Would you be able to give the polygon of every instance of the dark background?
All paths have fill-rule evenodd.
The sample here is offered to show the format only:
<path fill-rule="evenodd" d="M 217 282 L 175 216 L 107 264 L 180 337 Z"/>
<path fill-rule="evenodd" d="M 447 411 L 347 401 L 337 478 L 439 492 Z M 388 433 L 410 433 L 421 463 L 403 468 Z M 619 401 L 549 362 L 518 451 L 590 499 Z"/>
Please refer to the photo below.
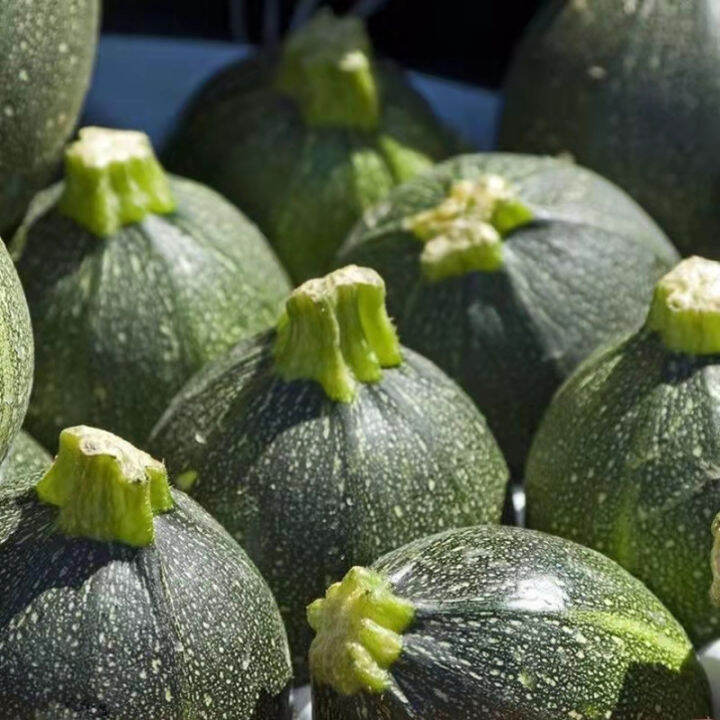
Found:
<path fill-rule="evenodd" d="M 386 0 L 364 1 L 379 6 L 369 17 L 369 28 L 377 51 L 415 69 L 482 85 L 494 87 L 500 83 L 517 38 L 542 0 Z M 103 28 L 107 32 L 147 34 L 258 42 L 275 37 L 285 31 L 299 0 L 201 0 L 191 3 L 174 0 L 105 0 Z M 340 13 L 347 10 L 359 0 L 335 0 L 326 3 Z"/>

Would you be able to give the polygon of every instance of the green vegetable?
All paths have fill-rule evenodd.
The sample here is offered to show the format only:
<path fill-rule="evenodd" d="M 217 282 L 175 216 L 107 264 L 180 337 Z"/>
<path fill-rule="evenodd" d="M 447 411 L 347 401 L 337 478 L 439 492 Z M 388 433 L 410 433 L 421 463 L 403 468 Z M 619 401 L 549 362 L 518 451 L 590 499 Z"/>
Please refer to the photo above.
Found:
<path fill-rule="evenodd" d="M 648 590 L 616 564 L 596 552 L 567 541 L 523 529 L 487 526 L 453 530 L 413 542 L 382 557 L 368 569 L 354 568 L 308 609 L 308 618 L 316 632 L 310 652 L 314 720 L 416 720 L 428 718 L 447 720 L 557 720 L 561 718 L 688 720 L 707 716 L 711 709 L 707 681 L 682 628 Z"/>
<path fill-rule="evenodd" d="M 100 9 L 99 0 L 12 0 L 0 3 L 0 233 L 9 231 L 19 223 L 31 197 L 48 182 L 60 161 L 63 147 L 74 127 L 88 86 L 95 55 Z"/>
<path fill-rule="evenodd" d="M 717 8 L 712 0 L 654 0 L 650 2 L 607 0 L 584 0 L 580 2 L 550 1 L 540 12 L 519 46 L 507 79 L 500 139 L 502 149 L 534 153 L 565 154 L 619 184 L 656 219 L 683 252 L 697 252 L 720 258 L 720 205 L 716 198 L 720 177 L 715 160 L 720 146 L 720 130 L 716 121 L 720 99 L 720 49 L 715 32 Z"/>
<path fill-rule="evenodd" d="M 1 720 L 120 718 L 142 720 L 234 717 L 240 720 L 285 720 L 289 713 L 288 689 L 291 673 L 286 637 L 278 611 L 267 585 L 239 546 L 200 507 L 182 493 L 170 489 L 163 465 L 119 438 L 101 430 L 82 426 L 63 430 L 56 461 L 36 486 L 0 498 L 0 699 Z"/>
<path fill-rule="evenodd" d="M 28 404 L 33 378 L 33 339 L 27 303 L 14 266 L 3 242 L 0 239 L 0 463 L 7 454 L 9 447 L 20 429 Z"/>
<path fill-rule="evenodd" d="M 712 545 L 711 522 L 720 509 L 720 484 L 716 468 L 720 465 L 720 442 L 716 422 L 720 412 L 720 264 L 695 257 L 682 262 L 658 283 L 645 327 L 602 350 L 581 366 L 556 395 L 535 437 L 526 470 L 529 525 L 582 543 L 608 554 L 645 583 L 681 622 L 697 645 L 717 637 L 720 632 L 720 611 L 711 604 L 708 592 L 712 578 L 708 559 Z"/>
<path fill-rule="evenodd" d="M 33 487 L 47 470 L 53 460 L 44 448 L 43 448 L 24 431 L 20 431 L 15 437 L 9 449 L 7 456 L 0 466 L 0 504 L 7 496 L 20 494 Z"/>
<path fill-rule="evenodd" d="M 60 428 L 80 421 L 104 426 L 136 443 L 142 443 L 174 394 L 194 372 L 242 338 L 268 327 L 275 321 L 290 284 L 260 232 L 233 207 L 208 188 L 162 172 L 145 134 L 86 127 L 66 153 L 66 179 L 37 197 L 14 241 L 19 256 L 18 269 L 29 300 L 36 340 L 36 376 L 27 423 L 29 430 L 49 448 L 54 448 Z"/>
<path fill-rule="evenodd" d="M 355 17 L 337 18 L 325 10 L 287 39 L 281 51 L 263 54 L 226 69 L 210 81 L 192 101 L 167 149 L 168 167 L 210 184 L 250 214 L 269 238 L 292 277 L 298 282 L 326 272 L 341 241 L 363 210 L 384 197 L 394 184 L 404 181 L 449 154 L 454 146 L 427 106 L 395 66 L 374 60 L 371 45 L 361 21 Z"/>
<path fill-rule="evenodd" d="M 272 587 L 286 622 L 298 681 L 305 680 L 310 631 L 305 621 L 305 605 L 326 587 L 328 579 L 414 538 L 449 527 L 499 521 L 509 472 L 482 416 L 461 389 L 428 360 L 400 346 L 385 309 L 383 280 L 372 270 L 351 266 L 304 284 L 291 294 L 276 330 L 240 345 L 196 375 L 175 399 L 150 438 L 153 451 L 167 461 L 177 480 L 242 543 Z"/>
<path fill-rule="evenodd" d="M 501 154 L 484 154 L 457 157 L 393 191 L 386 201 L 368 213 L 349 238 L 338 263 L 354 262 L 376 268 L 388 283 L 388 305 L 406 344 L 435 362 L 462 385 L 483 411 L 513 471 L 521 474 L 531 437 L 543 412 L 561 381 L 600 343 L 641 324 L 656 279 L 676 262 L 678 255 L 656 225 L 620 190 L 586 170 L 548 158 Z"/>

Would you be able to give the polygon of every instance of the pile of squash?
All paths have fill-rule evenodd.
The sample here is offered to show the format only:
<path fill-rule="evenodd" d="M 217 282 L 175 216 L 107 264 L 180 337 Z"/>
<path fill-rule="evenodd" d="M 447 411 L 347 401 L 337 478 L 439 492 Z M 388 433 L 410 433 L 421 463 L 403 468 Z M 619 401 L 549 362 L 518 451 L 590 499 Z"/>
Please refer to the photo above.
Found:
<path fill-rule="evenodd" d="M 714 17 L 708 2 L 605 0 L 550 3 L 524 38 L 509 77 L 500 153 L 466 154 L 397 67 L 376 57 L 361 20 L 322 11 L 281 44 L 219 73 L 191 100 L 159 158 L 142 131 L 86 127 L 71 138 L 92 68 L 99 15 L 98 0 L 28 0 L 0 6 L 0 262 L 0 720 L 290 720 L 299 686 L 311 683 L 314 720 L 631 720 L 695 720 L 712 713 L 712 689 L 696 652 L 720 637 L 720 379 L 720 230 L 717 173 L 720 47 L 700 20 Z M 526 528 L 512 510 L 516 497 L 526 498 Z"/>

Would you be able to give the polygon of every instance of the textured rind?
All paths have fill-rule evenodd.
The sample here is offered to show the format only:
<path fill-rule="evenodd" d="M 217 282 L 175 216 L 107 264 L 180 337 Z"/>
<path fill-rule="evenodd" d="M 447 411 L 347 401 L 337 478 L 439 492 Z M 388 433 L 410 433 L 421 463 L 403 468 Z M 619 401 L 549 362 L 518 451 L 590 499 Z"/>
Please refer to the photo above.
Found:
<path fill-rule="evenodd" d="M 395 189 L 388 198 L 366 214 L 349 237 L 337 261 L 338 266 L 353 262 L 377 269 L 387 284 L 389 313 L 396 319 L 402 341 L 438 364 L 475 399 L 498 440 L 513 471 L 521 474 L 531 435 L 558 385 L 597 345 L 638 327 L 644 319 L 656 280 L 677 262 L 677 252 L 649 217 L 625 193 L 593 173 L 573 165 L 548 158 L 498 153 L 460 156 Z M 423 279 L 419 260 L 423 245 L 403 227 L 403 219 L 441 203 L 452 183 L 462 178 L 471 180 L 489 172 L 502 176 L 515 188 L 518 200 L 528 207 L 536 220 L 508 234 L 503 248 L 504 266 L 497 272 L 477 272 L 433 283 Z"/>
<path fill-rule="evenodd" d="M 178 209 L 169 215 L 152 215 L 101 240 L 59 213 L 54 206 L 61 189 L 58 185 L 38 196 L 13 242 L 19 255 L 18 269 L 28 297 L 36 340 L 36 375 L 27 421 L 27 428 L 49 448 L 56 448 L 59 429 L 77 424 L 88 424 L 104 428 L 141 445 L 179 387 L 198 369 L 239 340 L 274 324 L 290 286 L 284 272 L 258 229 L 212 190 L 187 180 L 171 176 L 171 187 Z"/>
<path fill-rule="evenodd" d="M 16 436 L 5 459 L 0 466 L 0 502 L 11 496 L 19 495 L 35 485 L 50 466 L 52 459 L 48 452 L 43 448 L 29 435 L 21 430 Z"/>
<path fill-rule="evenodd" d="M 711 603 L 709 593 L 712 580 L 710 557 L 713 541 L 710 526 L 720 507 L 720 356 L 692 357 L 668 352 L 657 335 L 644 330 L 619 344 L 604 349 L 585 362 L 560 390 L 547 411 L 533 444 L 527 466 L 528 523 L 533 527 L 575 540 L 609 555 L 646 583 L 684 626 L 697 645 L 720 635 L 720 610 Z"/>
<path fill-rule="evenodd" d="M 710 709 L 707 681 L 682 628 L 642 584 L 604 556 L 570 542 L 522 529 L 486 526 L 452 531 L 417 541 L 384 556 L 371 567 L 389 576 L 395 594 L 416 606 L 415 623 L 403 634 L 403 654 L 391 668 L 392 686 L 382 695 L 360 694 L 342 698 L 327 687 L 314 687 L 313 719 L 320 720 L 426 720 L 556 720 L 560 718 L 629 720 L 639 718 L 686 720 L 708 716 Z"/>
<path fill-rule="evenodd" d="M 385 63 L 376 63 L 382 110 L 379 128 L 372 133 L 338 128 L 312 128 L 305 124 L 292 100 L 275 90 L 276 56 L 264 55 L 228 68 L 210 81 L 191 103 L 169 143 L 165 157 L 168 168 L 210 184 L 229 198 L 260 225 L 296 283 L 324 273 L 348 230 L 365 209 L 382 198 L 397 182 L 401 182 L 452 153 L 453 143 L 435 119 L 426 103 L 408 84 L 400 71 Z"/>
<path fill-rule="evenodd" d="M 0 149 L 0 233 L 8 231 L 19 222 L 34 193 L 47 183 L 59 162 L 63 146 L 73 129 L 88 86 L 94 61 L 100 13 L 100 3 L 96 0 L 11 0 L 0 4 Z"/>
<path fill-rule="evenodd" d="M 237 347 L 229 356 L 200 372 L 179 394 L 153 433 L 150 444 L 155 455 L 164 458 L 173 474 L 194 470 L 199 476 L 191 492 L 244 546 L 272 587 L 286 622 L 298 682 L 306 678 L 306 655 L 312 636 L 304 608 L 323 593 L 330 579 L 341 577 L 352 565 L 368 563 L 382 553 L 425 534 L 446 528 L 500 520 L 508 472 L 501 454 L 482 417 L 459 387 L 427 360 L 404 348 L 402 366 L 384 369 L 380 382 L 359 385 L 357 398 L 350 404 L 330 402 L 318 383 L 306 381 L 284 382 L 273 373 L 270 361 L 272 335 Z"/>
<path fill-rule="evenodd" d="M 0 501 L 0 682 L 0 720 L 75 720 L 104 717 L 126 720 L 188 720 L 230 717 L 239 720 L 289 720 L 288 688 L 291 672 L 285 634 L 277 608 L 266 584 L 240 547 L 194 501 L 175 491 L 176 511 L 156 517 L 156 544 L 139 550 L 122 545 L 64 538 L 54 530 L 55 509 L 37 502 L 33 492 Z"/>
<path fill-rule="evenodd" d="M 28 306 L 16 270 L 3 242 L 0 239 L 0 463 L 5 457 L 11 443 L 19 431 L 25 416 L 33 380 L 33 337 Z"/>
<path fill-rule="evenodd" d="M 720 203 L 716 202 L 720 176 L 715 159 L 720 153 L 720 132 L 716 121 L 720 108 L 720 47 L 717 36 L 717 9 L 715 0 L 661 0 L 653 1 L 585 0 L 581 2 L 552 1 L 540 12 L 518 49 L 506 82 L 506 100 L 499 145 L 506 150 L 542 153 L 569 153 L 580 163 L 598 171 L 624 188 L 657 220 L 681 250 L 719 258 Z"/>

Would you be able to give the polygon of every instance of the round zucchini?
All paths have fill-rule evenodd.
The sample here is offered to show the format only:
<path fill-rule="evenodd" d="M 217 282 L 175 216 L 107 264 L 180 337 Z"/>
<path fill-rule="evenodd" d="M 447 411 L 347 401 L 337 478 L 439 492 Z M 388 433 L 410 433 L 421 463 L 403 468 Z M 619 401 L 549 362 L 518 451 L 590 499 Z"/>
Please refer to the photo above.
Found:
<path fill-rule="evenodd" d="M 384 197 L 390 188 L 452 153 L 453 143 L 437 122 L 423 98 L 412 89 L 401 72 L 389 63 L 373 61 L 371 43 L 359 18 L 337 18 L 325 10 L 287 39 L 280 53 L 267 52 L 226 69 L 208 83 L 192 101 L 169 144 L 165 160 L 172 170 L 209 184 L 244 209 L 264 231 L 296 283 L 326 272 L 343 238 L 364 209 Z"/>
<path fill-rule="evenodd" d="M 203 509 L 182 493 L 169 488 L 164 466 L 119 438 L 101 430 L 82 426 L 63 430 L 57 460 L 35 486 L 0 501 L 0 720 L 120 718 L 143 720 L 233 717 L 239 720 L 289 720 L 290 660 L 282 621 L 268 587 L 242 550 Z"/>
<path fill-rule="evenodd" d="M 141 444 L 175 393 L 196 370 L 243 338 L 270 326 L 276 319 L 289 288 L 287 277 L 260 232 L 228 202 L 206 187 L 178 177 L 166 176 L 156 161 L 145 134 L 86 127 L 66 153 L 66 180 L 38 196 L 14 239 L 14 250 L 19 254 L 18 271 L 27 294 L 35 333 L 35 382 L 26 426 L 47 448 L 54 448 L 60 428 L 83 421 L 101 426 Z"/>
<path fill-rule="evenodd" d="M 13 0 L 0 3 L 0 177 L 0 234 L 10 231 L 20 220 L 33 195 L 49 181 L 61 159 L 62 149 L 74 127 L 88 86 L 94 61 L 100 13 L 100 0 Z"/>
<path fill-rule="evenodd" d="M 432 363 L 400 346 L 385 309 L 383 280 L 373 271 L 350 266 L 321 279 L 310 280 L 292 293 L 275 331 L 240 345 L 194 377 L 173 402 L 150 438 L 153 451 L 166 459 L 180 487 L 185 488 L 241 542 L 269 582 L 285 619 L 298 682 L 307 678 L 306 653 L 312 636 L 305 620 L 305 605 L 325 589 L 328 579 L 414 538 L 450 527 L 499 522 L 509 473 L 484 419 L 464 392 Z"/>
<path fill-rule="evenodd" d="M 720 414 L 720 321 L 720 264 L 696 257 L 683 261 L 659 282 L 644 328 L 600 350 L 576 371 L 554 398 L 537 433 L 528 460 L 526 477 L 529 526 L 575 540 L 607 554 L 646 583 L 682 624 L 698 646 L 720 635 L 720 610 L 710 603 L 711 568 L 708 561 L 712 545 L 711 522 L 720 509 L 720 441 L 716 421 Z"/>
<path fill-rule="evenodd" d="M 34 486 L 47 470 L 52 461 L 51 455 L 29 435 L 21 430 L 15 437 L 5 459 L 0 465 L 0 503 L 4 497 L 19 494 Z"/>
<path fill-rule="evenodd" d="M 551 1 L 543 8 L 520 44 L 506 81 L 505 106 L 500 135 L 502 149 L 534 153 L 567 154 L 620 185 L 654 217 L 682 251 L 719 257 L 720 205 L 717 192 L 720 176 L 715 159 L 720 152 L 720 130 L 716 121 L 720 108 L 720 48 L 714 31 L 717 9 L 715 0 L 658 0 L 651 2 L 608 0 L 585 0 L 581 2 Z"/>
<path fill-rule="evenodd" d="M 656 280 L 677 261 L 677 253 L 651 219 L 620 190 L 589 171 L 554 159 L 504 154 L 460 155 L 396 189 L 355 228 L 337 262 L 355 262 L 377 269 L 387 282 L 389 308 L 407 345 L 431 359 L 462 385 L 483 411 L 514 473 L 521 474 L 531 437 L 557 386 L 598 344 L 641 324 Z"/>
<path fill-rule="evenodd" d="M 33 380 L 33 338 L 28 307 L 16 270 L 3 242 L 0 239 L 0 462 L 7 454 L 10 446 L 20 429 L 27 409 Z"/>
<path fill-rule="evenodd" d="M 656 598 L 640 583 L 608 558 L 574 543 L 523 529 L 486 526 L 451 531 L 415 541 L 379 559 L 369 569 L 356 567 L 308 608 L 308 619 L 316 632 L 310 651 L 314 720 L 422 720 L 501 720 L 616 719 L 657 718 L 683 720 L 708 716 L 710 705 L 707 681 L 685 632 Z"/>

